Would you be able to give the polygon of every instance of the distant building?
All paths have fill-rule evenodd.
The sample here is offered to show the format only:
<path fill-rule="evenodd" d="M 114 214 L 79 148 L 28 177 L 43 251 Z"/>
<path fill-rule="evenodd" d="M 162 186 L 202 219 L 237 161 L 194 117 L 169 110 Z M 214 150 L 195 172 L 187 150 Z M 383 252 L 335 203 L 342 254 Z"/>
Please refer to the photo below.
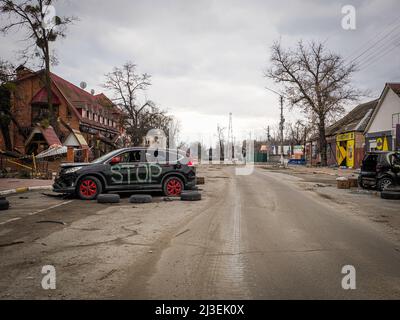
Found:
<path fill-rule="evenodd" d="M 73 146 L 77 149 L 90 148 L 92 157 L 96 157 L 120 146 L 125 131 L 121 125 L 122 112 L 103 94 L 93 95 L 58 76 L 52 73 L 51 78 L 52 103 L 59 120 L 59 126 L 61 133 L 57 136 L 54 130 L 45 120 L 48 116 L 48 106 L 47 91 L 44 85 L 44 70 L 34 72 L 20 65 L 17 71 L 17 77 L 14 82 L 16 87 L 12 95 L 12 112 L 14 120 L 10 126 L 10 130 L 13 150 L 26 154 L 38 154 L 53 145 L 63 144 Z M 4 142 L 0 134 L 0 148 L 4 148 Z"/>
<path fill-rule="evenodd" d="M 329 166 L 335 166 L 353 168 L 359 168 L 364 157 L 365 153 L 365 144 L 364 131 L 370 120 L 379 101 L 380 100 L 374 100 L 369 102 L 358 105 L 344 117 L 326 129 L 327 149 L 327 162 Z M 320 163 L 320 157 L 318 137 L 314 135 L 307 144 L 306 151 L 308 164 L 315 165 Z"/>

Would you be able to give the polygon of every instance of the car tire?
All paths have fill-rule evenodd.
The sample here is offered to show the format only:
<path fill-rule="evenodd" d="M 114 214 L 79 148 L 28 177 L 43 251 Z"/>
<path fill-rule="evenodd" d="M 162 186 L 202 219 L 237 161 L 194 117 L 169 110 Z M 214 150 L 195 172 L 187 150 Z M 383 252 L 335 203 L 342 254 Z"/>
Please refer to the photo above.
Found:
<path fill-rule="evenodd" d="M 83 200 L 94 200 L 101 194 L 102 190 L 102 185 L 98 178 L 91 176 L 86 176 L 81 179 L 78 184 L 77 189 L 77 193 L 79 197 Z"/>
<path fill-rule="evenodd" d="M 120 196 L 117 194 L 99 194 L 97 198 L 97 202 L 100 203 L 106 204 L 113 203 L 119 203 L 120 201 Z"/>
<path fill-rule="evenodd" d="M 400 200 L 400 192 L 398 191 L 382 191 L 381 193 L 381 197 L 382 199 L 395 200 Z"/>
<path fill-rule="evenodd" d="M 9 208 L 9 201 L 4 198 L 4 201 L 3 199 L 1 200 L 0 201 L 0 210 L 8 210 Z"/>
<path fill-rule="evenodd" d="M 362 176 L 360 175 L 358 178 L 358 186 L 363 189 L 365 189 L 365 185 L 364 187 Z"/>
<path fill-rule="evenodd" d="M 377 183 L 377 188 L 379 191 L 383 191 L 388 187 L 392 185 L 393 185 L 393 180 L 389 177 L 384 177 L 380 179 L 379 179 Z"/>
<path fill-rule="evenodd" d="M 129 202 L 132 203 L 150 203 L 154 200 L 153 199 L 151 195 L 133 195 L 129 198 Z"/>
<path fill-rule="evenodd" d="M 202 196 L 200 192 L 194 191 L 189 191 L 181 194 L 181 200 L 184 201 L 200 201 L 202 198 Z"/>
<path fill-rule="evenodd" d="M 171 176 L 173 177 L 169 177 L 164 181 L 163 186 L 163 191 L 165 196 L 170 197 L 175 197 L 180 196 L 184 189 L 184 185 L 183 180 L 175 176 Z"/>

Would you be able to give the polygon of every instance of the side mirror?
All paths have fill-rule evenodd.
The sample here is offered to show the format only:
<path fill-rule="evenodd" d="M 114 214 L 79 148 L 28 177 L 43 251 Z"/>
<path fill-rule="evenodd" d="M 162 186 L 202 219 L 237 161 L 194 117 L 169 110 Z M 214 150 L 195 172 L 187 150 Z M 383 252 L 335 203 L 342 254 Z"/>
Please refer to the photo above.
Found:
<path fill-rule="evenodd" d="M 121 157 L 118 156 L 111 159 L 113 160 L 110 161 L 110 165 L 116 165 L 120 163 L 121 163 Z"/>

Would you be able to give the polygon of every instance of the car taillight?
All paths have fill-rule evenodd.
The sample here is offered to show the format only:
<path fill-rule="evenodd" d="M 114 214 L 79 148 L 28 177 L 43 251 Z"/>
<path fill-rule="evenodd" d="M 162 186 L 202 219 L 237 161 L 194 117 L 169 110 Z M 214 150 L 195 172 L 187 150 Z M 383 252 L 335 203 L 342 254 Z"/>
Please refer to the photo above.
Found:
<path fill-rule="evenodd" d="M 187 164 L 189 167 L 193 167 L 194 165 L 191 159 L 187 162 L 189 163 Z"/>

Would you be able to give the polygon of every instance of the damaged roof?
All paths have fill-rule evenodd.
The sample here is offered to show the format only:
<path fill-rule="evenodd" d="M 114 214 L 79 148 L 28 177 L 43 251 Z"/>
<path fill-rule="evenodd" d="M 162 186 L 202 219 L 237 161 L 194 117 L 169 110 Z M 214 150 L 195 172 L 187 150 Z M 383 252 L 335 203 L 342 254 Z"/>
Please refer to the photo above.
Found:
<path fill-rule="evenodd" d="M 372 101 L 358 105 L 344 117 L 329 127 L 328 126 L 326 136 L 331 136 L 352 131 L 363 132 L 368 124 L 371 118 L 378 103 L 379 99 L 377 99 Z"/>

